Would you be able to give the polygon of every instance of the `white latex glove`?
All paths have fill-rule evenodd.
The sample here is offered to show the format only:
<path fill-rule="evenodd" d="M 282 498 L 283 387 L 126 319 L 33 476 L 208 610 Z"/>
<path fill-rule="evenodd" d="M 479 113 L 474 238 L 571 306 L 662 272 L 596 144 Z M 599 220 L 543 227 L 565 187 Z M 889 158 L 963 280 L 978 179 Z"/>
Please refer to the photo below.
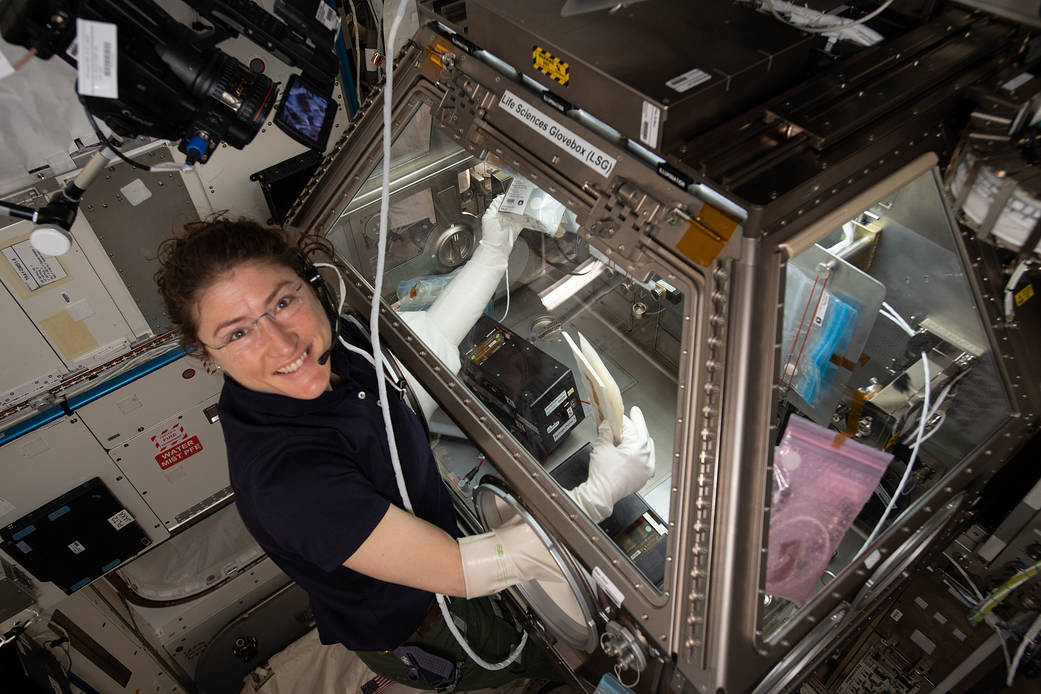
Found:
<path fill-rule="evenodd" d="M 424 344 L 429 352 L 434 354 L 450 371 L 453 375 L 459 373 L 461 366 L 458 345 L 449 342 L 431 321 L 427 311 L 408 311 L 397 314 L 399 318 L 412 329 Z M 422 413 L 428 421 L 439 406 L 434 399 L 412 374 L 407 370 L 403 370 L 403 374 L 415 395 Z"/>
<path fill-rule="evenodd" d="M 440 294 L 427 311 L 431 327 L 435 327 L 447 342 L 458 346 L 474 325 L 493 296 L 506 270 L 510 254 L 522 228 L 520 221 L 498 212 L 504 196 L 500 195 L 493 200 L 482 218 L 482 235 L 477 248 L 472 256 Z"/>
<path fill-rule="evenodd" d="M 478 247 L 472 256 L 426 311 L 405 311 L 398 314 L 399 318 L 411 328 L 431 352 L 446 365 L 454 376 L 462 368 L 457 347 L 474 325 L 491 299 L 505 272 L 510 253 L 523 226 L 509 215 L 501 215 L 499 211 L 504 195 L 499 195 L 492 201 L 482 219 L 482 235 Z M 406 370 L 405 377 L 415 394 L 423 414 L 428 420 L 437 408 L 437 403 L 414 377 Z"/>
<path fill-rule="evenodd" d="M 641 489 L 655 472 L 654 444 L 649 435 L 642 412 L 637 406 L 632 406 L 629 417 L 623 417 L 622 440 L 616 447 L 613 443 L 613 432 L 606 421 L 600 423 L 597 439 L 590 454 L 587 480 L 567 493 L 597 523 L 610 516 L 617 501 Z"/>
<path fill-rule="evenodd" d="M 518 516 L 513 516 L 493 531 L 479 535 L 461 538 L 459 543 L 466 589 L 467 599 L 493 594 L 507 587 L 530 580 L 537 580 L 548 583 L 565 583 L 564 578 L 549 551 L 530 526 Z"/>

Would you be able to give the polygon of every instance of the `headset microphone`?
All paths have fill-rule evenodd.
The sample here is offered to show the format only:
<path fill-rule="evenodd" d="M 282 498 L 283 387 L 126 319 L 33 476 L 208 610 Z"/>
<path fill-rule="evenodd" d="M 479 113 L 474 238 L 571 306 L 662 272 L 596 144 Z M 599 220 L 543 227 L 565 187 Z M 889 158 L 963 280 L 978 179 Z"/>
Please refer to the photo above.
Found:
<path fill-rule="evenodd" d="M 332 330 L 330 347 L 317 358 L 317 364 L 324 366 L 330 358 L 332 349 L 337 339 L 339 339 L 339 332 L 340 316 L 338 312 Z"/>

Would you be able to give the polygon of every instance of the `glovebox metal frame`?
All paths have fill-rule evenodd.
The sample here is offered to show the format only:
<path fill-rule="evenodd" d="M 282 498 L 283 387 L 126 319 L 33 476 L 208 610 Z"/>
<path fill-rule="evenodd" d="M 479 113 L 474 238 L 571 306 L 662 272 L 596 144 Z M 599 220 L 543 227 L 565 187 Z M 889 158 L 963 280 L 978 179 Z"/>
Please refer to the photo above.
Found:
<path fill-rule="evenodd" d="M 539 94 L 444 34 L 425 27 L 398 56 L 392 122 L 398 129 L 421 102 L 431 105 L 435 118 L 461 146 L 478 156 L 486 153 L 538 184 L 577 213 L 583 238 L 638 278 L 652 268 L 670 268 L 664 276 L 689 296 L 679 378 L 679 402 L 669 524 L 670 538 L 664 593 L 657 593 L 587 517 L 580 513 L 486 409 L 430 354 L 387 305 L 382 306 L 382 338 L 492 461 L 527 507 L 587 568 L 598 566 L 625 596 L 620 610 L 601 615 L 626 622 L 648 649 L 651 660 L 638 688 L 642 691 L 747 691 L 760 682 L 759 692 L 787 688 L 868 617 L 901 582 L 906 562 L 884 562 L 886 557 L 914 552 L 913 560 L 935 554 L 957 526 L 977 489 L 1020 444 L 1033 421 L 1033 395 L 1020 403 L 1006 425 L 904 513 L 874 543 L 884 564 L 897 578 L 881 576 L 861 558 L 841 572 L 828 587 L 805 604 L 780 637 L 769 642 L 759 630 L 773 437 L 773 407 L 785 259 L 817 237 L 817 229 L 832 228 L 876 202 L 899 180 L 909 181 L 936 166 L 936 114 L 926 111 L 853 149 L 840 167 L 818 174 L 768 206 L 743 203 L 749 214 L 708 267 L 693 262 L 677 248 L 690 220 L 707 201 L 669 182 L 642 159 L 579 122 L 542 104 L 540 108 L 619 159 L 610 179 L 604 179 L 536 133 L 516 126 L 497 105 L 506 88 L 539 104 Z M 382 157 L 382 92 L 376 92 L 321 166 L 289 217 L 297 228 L 321 235 L 329 227 Z M 367 314 L 372 288 L 369 278 L 349 273 L 347 304 Z M 1005 389 L 1012 393 L 1014 356 L 1006 351 L 1000 360 Z M 925 538 L 916 531 L 938 510 L 948 509 L 942 523 Z M 991 346 L 1022 350 L 987 328 Z M 989 306 L 976 278 L 970 277 L 978 306 Z M 692 173 L 696 182 L 721 192 L 721 186 Z M 878 587 L 867 601 L 861 594 L 869 583 Z M 928 550 L 910 545 L 928 539 Z"/>

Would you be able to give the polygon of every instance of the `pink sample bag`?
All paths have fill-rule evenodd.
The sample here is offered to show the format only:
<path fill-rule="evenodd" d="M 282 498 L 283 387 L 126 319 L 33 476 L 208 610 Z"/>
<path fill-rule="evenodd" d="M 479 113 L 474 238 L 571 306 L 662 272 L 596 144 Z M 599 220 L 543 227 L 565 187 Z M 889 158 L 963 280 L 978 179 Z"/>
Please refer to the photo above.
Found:
<path fill-rule="evenodd" d="M 893 456 L 872 448 L 796 415 L 791 415 L 782 440 L 775 451 L 766 584 L 766 592 L 800 605 L 810 597 L 844 535 L 878 484 Z"/>

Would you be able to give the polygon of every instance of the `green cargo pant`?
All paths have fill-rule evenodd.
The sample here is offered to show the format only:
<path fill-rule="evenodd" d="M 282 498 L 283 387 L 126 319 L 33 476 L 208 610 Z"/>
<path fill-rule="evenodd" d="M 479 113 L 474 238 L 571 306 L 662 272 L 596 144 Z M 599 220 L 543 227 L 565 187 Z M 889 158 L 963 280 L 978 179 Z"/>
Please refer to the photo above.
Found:
<path fill-rule="evenodd" d="M 402 645 L 415 645 L 454 663 L 462 662 L 462 673 L 456 692 L 495 687 L 519 678 L 561 679 L 548 654 L 531 637 L 520 655 L 508 668 L 495 671 L 485 670 L 467 656 L 441 618 L 424 636 L 416 632 Z M 520 635 L 512 623 L 498 616 L 489 597 L 470 600 L 459 598 L 448 599 L 450 612 L 455 616 L 456 625 L 464 624 L 466 628 L 460 628 L 474 652 L 486 661 L 493 663 L 504 660 L 519 641 Z M 360 659 L 375 673 L 417 689 L 434 689 L 424 681 L 414 682 L 407 678 L 407 667 L 388 651 L 355 651 Z"/>

